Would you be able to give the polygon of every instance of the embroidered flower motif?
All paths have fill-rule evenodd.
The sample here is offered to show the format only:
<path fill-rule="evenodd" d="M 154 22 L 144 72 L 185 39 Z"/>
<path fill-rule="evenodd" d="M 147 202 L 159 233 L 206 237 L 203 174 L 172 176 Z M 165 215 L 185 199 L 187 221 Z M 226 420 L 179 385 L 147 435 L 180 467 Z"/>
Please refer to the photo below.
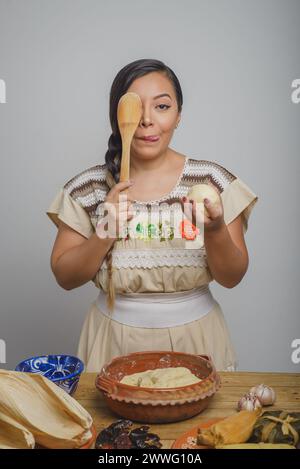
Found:
<path fill-rule="evenodd" d="M 174 239 L 174 228 L 167 223 L 166 221 L 163 225 L 160 221 L 160 223 L 147 223 L 139 222 L 135 228 L 135 233 L 137 238 L 145 240 L 155 239 L 159 239 L 160 241 L 164 241 L 167 239 Z M 131 239 L 129 233 L 125 239 Z"/>
<path fill-rule="evenodd" d="M 161 223 L 159 224 L 160 232 L 160 241 L 164 241 L 167 239 L 168 239 L 172 240 L 174 237 L 174 229 L 167 221 L 163 224 Z"/>
<path fill-rule="evenodd" d="M 148 237 L 151 239 L 157 237 L 157 226 L 156 226 L 153 224 L 148 224 Z"/>
<path fill-rule="evenodd" d="M 181 221 L 179 227 L 182 237 L 188 240 L 194 240 L 199 233 L 199 229 L 189 220 L 185 219 L 186 220 Z"/>
<path fill-rule="evenodd" d="M 174 219 L 171 220 L 165 217 L 161 218 L 162 217 L 152 219 L 149 215 L 149 211 L 140 215 L 137 220 L 132 220 L 128 225 L 126 229 L 124 234 L 117 239 L 122 240 L 137 239 L 145 241 L 148 241 L 153 239 L 157 239 L 162 242 L 168 240 L 173 240 L 175 236 Z M 136 214 L 139 215 L 139 210 Z"/>
<path fill-rule="evenodd" d="M 136 230 L 137 236 L 135 236 L 139 239 L 146 239 L 148 236 L 148 228 L 147 224 L 140 222 L 136 225 Z"/>

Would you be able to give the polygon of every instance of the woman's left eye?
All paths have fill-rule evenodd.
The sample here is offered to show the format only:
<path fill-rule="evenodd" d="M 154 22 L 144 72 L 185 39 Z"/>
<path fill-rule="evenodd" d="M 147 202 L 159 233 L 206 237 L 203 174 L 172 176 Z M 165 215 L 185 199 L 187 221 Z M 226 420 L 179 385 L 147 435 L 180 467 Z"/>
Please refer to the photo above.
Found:
<path fill-rule="evenodd" d="M 164 107 L 168 109 L 169 107 L 170 109 L 170 106 L 165 104 L 161 104 L 157 106 L 160 107 L 162 110 L 161 106 L 166 106 Z"/>

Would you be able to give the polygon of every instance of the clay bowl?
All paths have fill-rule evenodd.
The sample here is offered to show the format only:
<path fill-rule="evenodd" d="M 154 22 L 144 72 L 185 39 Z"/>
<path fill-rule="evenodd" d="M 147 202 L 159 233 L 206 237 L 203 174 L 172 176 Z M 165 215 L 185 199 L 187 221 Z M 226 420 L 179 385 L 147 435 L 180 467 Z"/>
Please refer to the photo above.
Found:
<path fill-rule="evenodd" d="M 102 394 L 109 408 L 120 416 L 137 422 L 158 423 L 163 423 L 179 421 L 193 417 L 206 409 L 214 395 L 220 386 L 220 378 L 217 373 L 210 357 L 206 356 L 167 351 L 146 351 L 133 353 L 128 355 L 115 358 L 109 363 L 105 365 L 97 376 L 95 384 Z M 121 379 L 126 375 L 158 368 L 177 367 L 179 366 L 186 367 L 203 381 L 186 386 L 169 388 L 150 388 L 133 386 L 120 383 Z"/>

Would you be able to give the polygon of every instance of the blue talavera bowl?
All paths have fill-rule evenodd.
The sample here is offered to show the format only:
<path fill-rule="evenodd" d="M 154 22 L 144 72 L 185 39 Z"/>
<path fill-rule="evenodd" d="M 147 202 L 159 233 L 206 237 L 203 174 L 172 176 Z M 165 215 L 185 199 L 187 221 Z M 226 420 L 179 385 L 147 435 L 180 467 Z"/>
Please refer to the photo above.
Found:
<path fill-rule="evenodd" d="M 76 390 L 81 374 L 84 369 L 84 364 L 78 357 L 67 355 L 46 355 L 42 356 L 38 356 L 29 358 L 21 362 L 16 366 L 15 371 L 37 373 L 42 375 L 50 380 L 66 391 L 68 394 L 72 395 Z"/>

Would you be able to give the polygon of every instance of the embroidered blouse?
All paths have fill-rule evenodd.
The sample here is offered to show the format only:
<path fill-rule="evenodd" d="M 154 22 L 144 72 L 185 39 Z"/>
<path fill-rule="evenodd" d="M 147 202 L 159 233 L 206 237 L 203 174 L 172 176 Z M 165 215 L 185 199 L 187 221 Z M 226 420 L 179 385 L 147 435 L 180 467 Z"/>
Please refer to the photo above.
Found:
<path fill-rule="evenodd" d="M 211 184 L 219 192 L 223 206 L 226 226 L 238 216 L 242 215 L 244 233 L 246 233 L 250 214 L 258 199 L 257 195 L 237 176 L 217 163 L 206 160 L 199 160 L 186 157 L 183 170 L 174 188 L 168 194 L 155 200 L 147 201 L 135 200 L 132 207 L 135 215 L 129 222 L 125 233 L 115 241 L 112 256 L 113 276 L 116 293 L 174 292 L 189 290 L 207 284 L 213 280 L 207 262 L 202 230 L 195 226 L 185 218 L 179 199 L 187 195 L 193 185 L 203 183 Z M 46 212 L 57 227 L 60 220 L 88 239 L 94 232 L 99 219 L 104 216 L 104 205 L 105 198 L 110 189 L 108 182 L 106 164 L 99 164 L 80 172 L 61 187 Z M 97 287 L 107 291 L 107 265 L 105 259 L 92 281 Z"/>

